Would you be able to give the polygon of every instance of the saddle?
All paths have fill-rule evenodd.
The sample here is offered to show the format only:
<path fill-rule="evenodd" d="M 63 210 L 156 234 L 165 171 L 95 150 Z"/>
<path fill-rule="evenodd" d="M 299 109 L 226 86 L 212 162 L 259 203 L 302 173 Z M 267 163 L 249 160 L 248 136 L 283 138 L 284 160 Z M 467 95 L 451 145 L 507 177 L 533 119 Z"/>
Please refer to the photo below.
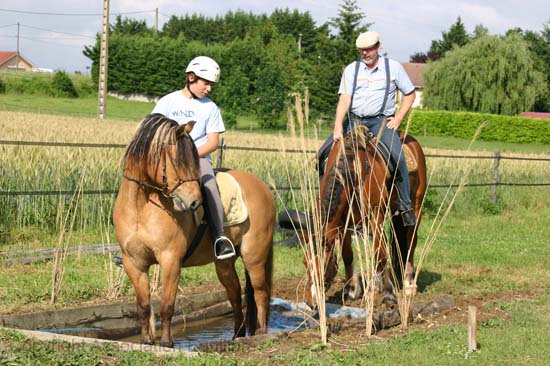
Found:
<path fill-rule="evenodd" d="M 224 212 L 224 227 L 226 227 L 239 224 L 245 221 L 248 217 L 248 211 L 243 199 L 242 191 L 240 186 L 233 176 L 227 173 L 220 171 L 216 172 L 216 180 L 220 194 Z"/>

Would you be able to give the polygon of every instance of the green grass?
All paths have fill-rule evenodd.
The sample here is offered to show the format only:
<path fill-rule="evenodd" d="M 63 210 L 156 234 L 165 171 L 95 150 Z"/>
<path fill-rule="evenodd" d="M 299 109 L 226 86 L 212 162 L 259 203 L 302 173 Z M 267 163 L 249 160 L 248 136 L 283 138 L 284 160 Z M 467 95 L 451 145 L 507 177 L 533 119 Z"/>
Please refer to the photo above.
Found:
<path fill-rule="evenodd" d="M 69 98 L 55 98 L 42 96 L 19 94 L 0 94 L 0 110 L 27 112 L 42 114 L 61 115 L 95 118 L 98 116 L 98 101 L 96 97 L 89 97 L 73 99 Z M 149 102 L 126 101 L 111 97 L 107 97 L 106 114 L 109 119 L 114 119 L 138 121 L 151 112 L 155 103 Z"/>
<path fill-rule="evenodd" d="M 539 154 L 541 153 L 548 154 L 550 159 L 550 146 L 543 144 L 528 144 L 510 143 L 494 141 L 489 141 L 477 140 L 472 144 L 471 149 L 473 151 L 479 151 L 480 153 L 491 154 L 498 150 L 503 154 L 508 153 L 532 153 Z M 442 149 L 463 150 L 467 149 L 471 142 L 470 140 L 451 137 L 429 136 L 419 136 L 415 135 L 415 137 L 423 147 L 427 147 L 437 149 Z"/>

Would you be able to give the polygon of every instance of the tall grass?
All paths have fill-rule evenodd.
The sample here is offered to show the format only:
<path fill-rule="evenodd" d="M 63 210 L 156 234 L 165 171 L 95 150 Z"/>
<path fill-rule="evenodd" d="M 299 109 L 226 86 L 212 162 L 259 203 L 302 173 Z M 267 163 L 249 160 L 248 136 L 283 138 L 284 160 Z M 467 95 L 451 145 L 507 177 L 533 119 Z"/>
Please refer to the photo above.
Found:
<path fill-rule="evenodd" d="M 60 213 L 68 210 L 71 195 L 82 176 L 83 182 L 83 191 L 117 191 L 121 175 L 120 160 L 124 149 L 105 148 L 45 147 L 0 145 L 0 192 L 54 192 L 67 191 L 69 194 L 31 195 L 14 195 L 4 194 L 0 196 L 0 245 L 12 242 L 21 231 L 35 230 L 51 234 L 59 232 Z M 3 111 L 0 115 L 1 140 L 106 143 L 125 145 L 130 139 L 138 122 L 110 120 L 103 122 L 93 119 L 55 116 Z M 466 216 L 474 214 L 496 214 L 515 209 L 519 206 L 528 209 L 536 209 L 550 206 L 547 199 L 548 187 L 508 187 L 498 187 L 498 202 L 495 206 L 491 201 L 492 194 L 491 187 L 467 187 L 457 199 L 452 213 Z M 273 180 L 278 187 L 298 186 L 303 167 L 301 158 L 296 154 L 283 154 L 279 152 L 241 151 L 229 149 L 224 154 L 224 166 L 248 171 L 267 181 Z M 430 182 L 431 186 L 447 184 L 457 170 L 467 167 L 471 171 L 469 183 L 491 182 L 493 178 L 492 160 L 437 158 L 427 158 L 428 171 L 433 172 Z M 75 223 L 75 230 L 85 232 L 99 232 L 101 225 L 110 221 L 111 208 L 116 194 L 107 193 L 103 194 L 83 194 Z M 549 162 L 541 161 L 501 160 L 499 170 L 501 182 L 548 182 L 547 172 Z M 270 135 L 231 131 L 224 135 L 226 146 L 263 147 L 281 149 L 282 143 L 289 148 L 301 147 L 300 136 L 293 138 L 284 133 Z M 430 188 L 427 194 L 424 214 L 435 216 L 445 194 L 445 188 Z M 480 153 L 426 148 L 426 154 L 467 155 L 476 155 Z M 304 136 L 309 150 L 316 150 L 322 141 L 316 135 Z M 286 203 L 291 198 L 288 189 L 277 192 Z M 545 155 L 513 154 L 520 157 L 548 157 Z M 302 158 L 313 162 L 314 154 L 305 154 Z M 298 202 L 296 208 L 301 210 L 303 205 Z M 283 208 L 279 201 L 278 209 Z"/>

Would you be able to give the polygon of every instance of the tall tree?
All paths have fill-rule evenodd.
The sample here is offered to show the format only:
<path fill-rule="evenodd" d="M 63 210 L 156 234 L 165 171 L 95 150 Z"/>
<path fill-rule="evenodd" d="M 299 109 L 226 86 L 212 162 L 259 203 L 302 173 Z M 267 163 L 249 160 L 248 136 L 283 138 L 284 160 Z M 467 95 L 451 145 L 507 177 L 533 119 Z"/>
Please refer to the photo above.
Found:
<path fill-rule="evenodd" d="M 448 32 L 442 31 L 442 40 L 433 40 L 431 45 L 430 52 L 436 55 L 440 58 L 444 57 L 446 52 L 453 49 L 456 46 L 461 47 L 465 45 L 470 41 L 470 37 L 466 31 L 464 24 L 463 24 L 460 15 L 454 24 L 450 28 Z"/>
<path fill-rule="evenodd" d="M 428 108 L 448 110 L 463 110 L 490 113 L 512 115 L 532 109 L 538 96 L 547 92 L 543 73 L 536 69 L 535 64 L 528 49 L 528 44 L 516 32 L 505 37 L 499 36 L 485 36 L 477 38 L 462 48 L 456 48 L 448 52 L 444 58 L 431 64 L 424 73 L 425 89 L 423 96 L 424 106 Z"/>
<path fill-rule="evenodd" d="M 366 16 L 357 4 L 357 0 L 343 0 L 336 17 L 331 18 L 329 24 L 336 29 L 337 33 L 335 38 L 338 42 L 338 47 L 342 57 L 347 61 L 357 57 L 357 53 L 355 49 L 355 40 L 359 34 L 368 30 L 372 23 L 361 24 Z"/>
<path fill-rule="evenodd" d="M 153 30 L 147 27 L 145 20 L 139 20 L 128 18 L 122 18 L 121 15 L 116 15 L 115 23 L 110 26 L 110 32 L 115 33 L 127 35 L 141 35 L 152 34 Z"/>

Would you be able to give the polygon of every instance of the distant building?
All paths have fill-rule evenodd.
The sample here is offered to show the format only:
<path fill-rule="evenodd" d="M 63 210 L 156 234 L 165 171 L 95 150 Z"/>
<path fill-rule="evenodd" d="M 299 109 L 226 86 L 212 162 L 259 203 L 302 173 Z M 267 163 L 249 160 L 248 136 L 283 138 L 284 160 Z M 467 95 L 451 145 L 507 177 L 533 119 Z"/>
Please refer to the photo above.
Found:
<path fill-rule="evenodd" d="M 0 51 L 0 70 L 14 70 L 18 69 L 20 70 L 31 71 L 35 66 L 26 58 L 19 53 L 19 55 L 14 51 Z"/>
<path fill-rule="evenodd" d="M 401 63 L 410 78 L 415 88 L 416 93 L 416 97 L 412 107 L 415 108 L 422 108 L 422 96 L 424 85 L 423 73 L 428 64 L 422 63 L 409 63 Z M 402 97 L 401 93 L 397 93 L 396 99 L 398 103 L 400 102 Z"/>
<path fill-rule="evenodd" d="M 549 119 L 550 119 L 550 113 L 540 112 L 524 112 L 520 114 L 520 115 L 524 117 L 534 118 Z"/>

